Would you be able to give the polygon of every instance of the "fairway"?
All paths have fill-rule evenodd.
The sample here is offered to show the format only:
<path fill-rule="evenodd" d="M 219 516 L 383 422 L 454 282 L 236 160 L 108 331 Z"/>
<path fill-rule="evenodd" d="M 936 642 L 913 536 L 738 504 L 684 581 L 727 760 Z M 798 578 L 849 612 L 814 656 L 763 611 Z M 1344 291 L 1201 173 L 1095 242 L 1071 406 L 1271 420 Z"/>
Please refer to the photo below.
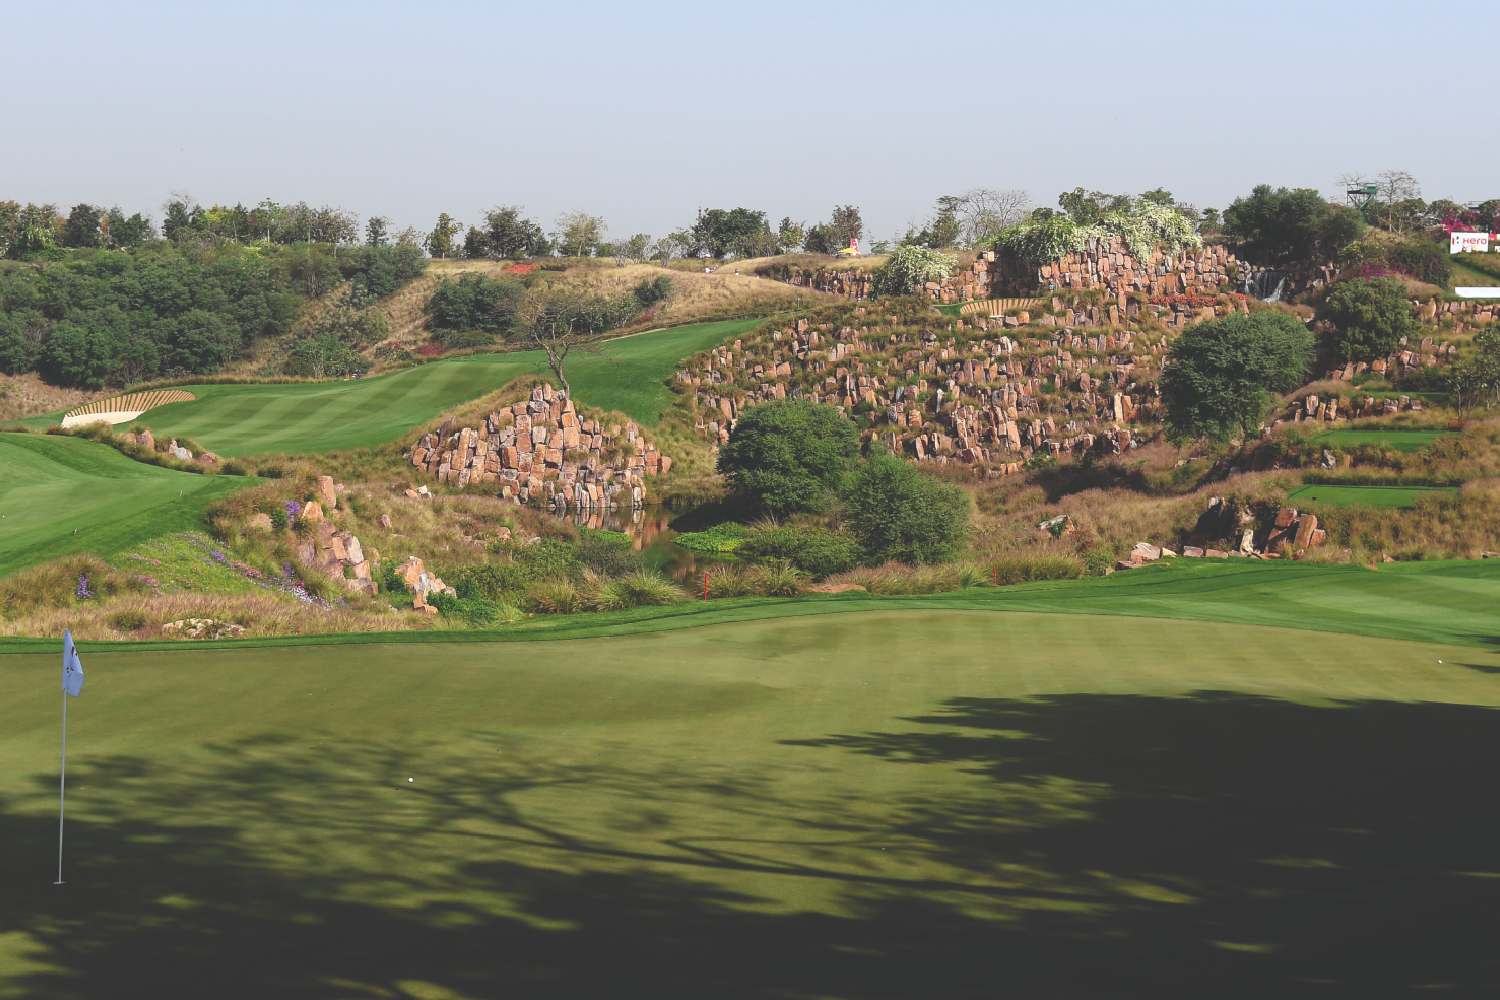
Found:
<path fill-rule="evenodd" d="M 1416 428 L 1352 428 L 1324 432 L 1313 437 L 1311 443 L 1339 448 L 1353 448 L 1368 445 L 1387 447 L 1404 452 L 1418 451 L 1444 438 L 1457 436 L 1456 432 L 1438 429 Z"/>
<path fill-rule="evenodd" d="M 1422 500 L 1431 497 L 1457 494 L 1457 487 L 1428 486 L 1328 485 L 1308 484 L 1291 491 L 1286 500 L 1291 504 L 1325 504 L 1335 506 L 1414 508 Z"/>
<path fill-rule="evenodd" d="M 257 482 L 254 478 L 190 474 L 136 462 L 105 445 L 79 438 L 12 433 L 0 435 L 0 577 L 40 561 L 78 552 L 108 555 L 159 535 L 196 527 L 205 508 L 221 496 Z"/>
<path fill-rule="evenodd" d="M 84 652 L 89 686 L 70 712 L 68 886 L 55 889 L 57 656 L 0 656 L 0 843 L 0 997 L 96 997 L 127 983 L 140 995 L 242 997 L 580 997 L 1275 996 L 1318 981 L 1320 996 L 1395 996 L 1422 986 L 1470 995 L 1500 976 L 1489 930 L 1500 893 L 1499 806 L 1484 775 L 1500 730 L 1500 657 L 1496 651 L 1224 624 L 966 612 L 903 611 L 723 625 L 657 635 L 552 643 Z"/>
<path fill-rule="evenodd" d="M 393 441 L 445 411 L 493 391 L 520 375 L 547 371 L 540 351 L 468 355 L 435 361 L 382 376 L 334 382 L 200 385 L 185 386 L 198 400 L 167 405 L 150 411 L 139 419 L 161 436 L 185 436 L 226 457 L 313 453 L 373 446 Z M 605 343 L 597 353 L 576 353 L 566 369 L 579 403 L 587 407 L 618 410 L 644 423 L 655 424 L 670 403 L 671 393 L 664 382 L 682 359 L 754 327 L 763 320 L 745 319 L 683 326 L 631 336 Z"/>

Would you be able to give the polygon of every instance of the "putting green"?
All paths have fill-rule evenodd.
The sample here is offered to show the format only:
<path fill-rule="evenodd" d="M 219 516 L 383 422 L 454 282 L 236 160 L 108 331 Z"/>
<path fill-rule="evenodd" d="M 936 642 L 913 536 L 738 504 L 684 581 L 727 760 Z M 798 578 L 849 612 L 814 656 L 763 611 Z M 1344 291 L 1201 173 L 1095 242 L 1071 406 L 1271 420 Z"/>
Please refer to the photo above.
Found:
<path fill-rule="evenodd" d="M 1363 997 L 1439 988 L 1470 996 L 1496 979 L 1491 916 L 1500 900 L 1499 804 L 1485 777 L 1500 722 L 1500 656 L 1494 651 L 1235 625 L 921 610 L 734 624 L 655 635 L 556 643 L 185 650 L 176 654 L 83 651 L 89 687 L 70 707 L 68 885 L 55 888 L 57 655 L 0 657 L 0 886 L 0 997 L 95 997 L 129 986 L 140 995 L 242 997 L 880 997 L 992 995 L 997 984 L 1019 996 L 1273 996 L 1320 982 L 1319 995 Z"/>
<path fill-rule="evenodd" d="M 382 376 L 333 382 L 185 386 L 199 398 L 153 409 L 139 420 L 161 436 L 185 436 L 220 454 L 231 457 L 271 454 L 302 454 L 374 446 L 392 441 L 449 409 L 493 391 L 518 376 L 547 370 L 541 352 L 477 354 L 441 360 Z M 762 323 L 756 318 L 681 326 L 623 338 L 606 343 L 597 353 L 579 353 L 568 364 L 569 379 L 579 401 L 586 406 L 617 410 L 645 423 L 654 424 L 670 404 L 671 394 L 665 382 L 680 360 Z"/>
<path fill-rule="evenodd" d="M 1432 486 L 1324 485 L 1310 484 L 1299 487 L 1288 494 L 1288 502 L 1294 504 L 1324 504 L 1336 506 L 1411 508 L 1427 497 L 1456 494 L 1457 487 Z"/>
<path fill-rule="evenodd" d="M 82 551 L 104 556 L 160 535 L 197 527 L 205 507 L 221 496 L 259 481 L 248 477 L 196 475 L 135 462 L 106 445 L 71 437 L 0 433 L 0 577 L 40 561 Z"/>

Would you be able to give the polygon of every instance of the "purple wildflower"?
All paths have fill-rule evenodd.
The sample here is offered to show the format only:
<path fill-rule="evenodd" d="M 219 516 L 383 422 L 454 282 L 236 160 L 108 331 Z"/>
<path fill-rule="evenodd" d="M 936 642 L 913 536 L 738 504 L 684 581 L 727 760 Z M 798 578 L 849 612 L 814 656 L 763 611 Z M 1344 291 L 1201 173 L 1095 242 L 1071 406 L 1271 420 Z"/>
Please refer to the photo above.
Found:
<path fill-rule="evenodd" d="M 89 587 L 89 579 L 87 574 L 80 574 L 76 583 L 75 594 L 78 599 L 88 599 L 95 596 Z"/>
<path fill-rule="evenodd" d="M 226 562 L 227 558 L 221 550 L 216 549 L 212 549 L 210 553 L 212 559 L 216 562 L 222 564 Z"/>
<path fill-rule="evenodd" d="M 296 500 L 288 500 L 284 506 L 286 514 L 289 521 L 295 521 L 299 516 L 303 507 L 300 502 Z"/>

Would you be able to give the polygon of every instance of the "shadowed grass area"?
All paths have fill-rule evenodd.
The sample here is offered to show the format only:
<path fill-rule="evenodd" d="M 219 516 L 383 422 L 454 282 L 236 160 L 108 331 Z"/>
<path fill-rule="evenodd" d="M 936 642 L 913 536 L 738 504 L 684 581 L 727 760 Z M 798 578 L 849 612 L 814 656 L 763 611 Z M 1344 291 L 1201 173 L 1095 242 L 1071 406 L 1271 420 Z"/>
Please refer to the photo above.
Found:
<path fill-rule="evenodd" d="M 1389 563 L 1375 570 L 1355 566 L 1281 561 L 1178 559 L 1104 578 L 1055 581 L 918 596 L 876 597 L 857 593 L 787 599 L 751 598 L 686 603 L 616 612 L 539 616 L 496 630 L 309 635 L 222 642 L 215 646 L 246 648 L 299 645 L 481 643 L 597 638 L 682 630 L 720 624 L 897 610 L 998 612 L 1026 611 L 1095 616 L 1127 616 L 1268 625 L 1396 639 L 1483 646 L 1500 636 L 1494 609 L 1500 605 L 1500 560 Z M 54 639 L 0 638 L 0 653 L 51 650 Z M 185 649 L 181 643 L 91 643 L 94 648 Z M 1107 623 L 1082 627 L 1113 628 Z"/>
<path fill-rule="evenodd" d="M 0 577 L 46 559 L 79 552 L 108 555 L 157 536 L 198 527 L 205 507 L 226 494 L 259 482 L 252 477 L 198 475 L 135 462 L 110 447 L 80 438 L 26 434 L 0 434 Z"/>
<path fill-rule="evenodd" d="M 444 411 L 493 391 L 517 376 L 547 371 L 541 352 L 527 351 L 501 354 L 476 354 L 436 361 L 382 376 L 334 382 L 306 383 L 193 385 L 184 387 L 198 396 L 196 401 L 171 404 L 150 411 L 139 419 L 161 436 L 186 436 L 227 457 L 273 454 L 304 454 L 375 446 L 393 441 Z M 698 324 L 630 336 L 606 343 L 598 353 L 576 354 L 566 369 L 578 400 L 586 406 L 618 410 L 644 423 L 655 424 L 670 402 L 670 391 L 664 383 L 680 360 L 758 325 L 763 320 L 747 319 Z"/>
<path fill-rule="evenodd" d="M 1424 498 L 1456 494 L 1458 487 L 1442 486 L 1397 486 L 1308 484 L 1291 491 L 1286 498 L 1289 504 L 1322 504 L 1341 506 L 1413 508 Z"/>
<path fill-rule="evenodd" d="M 752 623 L 581 643 L 315 649 L 195 649 L 183 656 L 84 650 L 90 685 L 71 709 L 68 885 L 55 888 L 57 655 L 0 660 L 0 843 L 0 998 L 139 995 L 241 997 L 543 997 L 1324 996 L 1400 996 L 1438 988 L 1473 996 L 1500 978 L 1489 915 L 1500 901 L 1499 804 L 1473 765 L 1490 757 L 1500 719 L 1500 656 L 1491 651 L 1206 623 L 921 611 Z"/>

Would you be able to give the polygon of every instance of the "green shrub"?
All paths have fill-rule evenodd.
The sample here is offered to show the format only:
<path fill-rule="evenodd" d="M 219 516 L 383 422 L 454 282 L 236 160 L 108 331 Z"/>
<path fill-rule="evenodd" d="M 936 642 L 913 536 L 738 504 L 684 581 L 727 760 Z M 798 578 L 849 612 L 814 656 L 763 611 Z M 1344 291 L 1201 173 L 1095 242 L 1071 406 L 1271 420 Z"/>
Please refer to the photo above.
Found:
<path fill-rule="evenodd" d="M 1061 580 L 1081 578 L 1085 573 L 1085 565 L 1081 560 L 1066 556 L 1023 556 L 999 559 L 989 566 L 991 580 L 999 586 L 1047 580 Z"/>
<path fill-rule="evenodd" d="M 877 295 L 899 296 L 912 294 L 921 290 L 926 282 L 940 280 L 950 275 L 957 263 L 955 258 L 945 253 L 912 244 L 904 244 L 896 249 L 883 266 L 876 271 L 873 277 L 874 289 Z"/>
<path fill-rule="evenodd" d="M 586 529 L 581 530 L 577 550 L 577 559 L 586 567 L 602 576 L 621 576 L 643 569 L 643 555 L 634 549 L 631 538 L 623 533 Z"/>
<path fill-rule="evenodd" d="M 756 592 L 766 596 L 778 596 L 791 597 L 800 595 L 805 589 L 806 574 L 788 561 L 780 560 L 773 563 L 755 568 L 751 576 Z"/>
<path fill-rule="evenodd" d="M 428 596 L 428 603 L 439 610 L 444 617 L 460 620 L 472 627 L 480 628 L 512 623 L 524 617 L 519 610 L 507 602 L 476 597 L 454 597 L 444 594 L 436 593 Z"/>
<path fill-rule="evenodd" d="M 860 450 L 859 432 L 853 423 L 833 406 L 801 400 L 767 402 L 750 408 L 740 417 L 726 445 L 720 450 L 717 466 L 735 490 L 749 497 L 770 513 L 780 516 L 802 511 L 822 511 Z"/>
<path fill-rule="evenodd" d="M 734 522 L 727 522 L 710 527 L 702 531 L 681 533 L 673 538 L 674 544 L 693 551 L 717 554 L 734 554 L 747 537 L 747 529 L 741 524 Z"/>
<path fill-rule="evenodd" d="M 565 614 L 586 610 L 586 605 L 579 590 L 571 581 L 563 580 L 536 582 L 527 588 L 525 595 L 525 607 L 532 612 L 554 614 Z"/>
<path fill-rule="evenodd" d="M 953 556 L 968 534 L 970 523 L 970 499 L 960 487 L 930 478 L 905 461 L 887 454 L 870 458 L 850 476 L 843 494 L 846 523 L 869 557 L 878 560 L 893 559 L 908 563 L 938 563 Z"/>
<path fill-rule="evenodd" d="M 566 578 L 576 578 L 581 571 L 578 550 L 568 543 L 559 539 L 545 538 L 527 545 L 513 547 L 511 551 L 515 564 L 521 567 L 527 580 L 536 580 Z"/>
<path fill-rule="evenodd" d="M 499 601 L 503 596 L 523 590 L 532 579 L 524 567 L 516 563 L 498 562 L 488 562 L 463 568 L 453 576 L 451 584 L 460 598 L 473 598 Z"/>
<path fill-rule="evenodd" d="M 644 279 L 635 286 L 632 291 L 637 301 L 643 309 L 652 307 L 666 300 L 672 292 L 672 278 L 666 275 L 660 275 L 654 278 Z"/>
<path fill-rule="evenodd" d="M 514 327 L 526 289 L 517 279 L 495 278 L 478 274 L 463 274 L 457 280 L 443 279 L 433 293 L 425 307 L 431 328 L 439 333 L 435 339 L 450 346 L 460 346 L 453 338 L 461 332 L 483 335 L 482 343 L 492 343 L 496 337 L 509 334 Z"/>
<path fill-rule="evenodd" d="M 1341 360 L 1365 361 L 1384 356 L 1395 350 L 1403 338 L 1416 337 L 1420 328 L 1403 285 L 1393 278 L 1343 280 L 1329 289 L 1318 310 L 1319 320 L 1333 327 L 1325 342 L 1329 354 Z"/>
<path fill-rule="evenodd" d="M 685 599 L 686 595 L 680 587 L 656 573 L 643 570 L 624 577 L 597 582 L 591 587 L 586 599 L 591 608 L 603 611 L 672 604 Z"/>
<path fill-rule="evenodd" d="M 739 557 L 760 562 L 785 561 L 817 579 L 851 569 L 858 563 L 861 553 L 859 543 L 848 535 L 817 526 L 778 525 L 751 530 L 736 550 Z"/>
<path fill-rule="evenodd" d="M 111 627 L 123 631 L 137 631 L 143 628 L 147 622 L 144 614 L 138 611 L 127 610 L 114 613 L 108 618 L 108 622 Z"/>
<path fill-rule="evenodd" d="M 1087 549 L 1082 553 L 1081 557 L 1085 572 L 1090 576 L 1104 576 L 1112 569 L 1116 560 L 1114 552 L 1106 546 L 1096 545 Z"/>

